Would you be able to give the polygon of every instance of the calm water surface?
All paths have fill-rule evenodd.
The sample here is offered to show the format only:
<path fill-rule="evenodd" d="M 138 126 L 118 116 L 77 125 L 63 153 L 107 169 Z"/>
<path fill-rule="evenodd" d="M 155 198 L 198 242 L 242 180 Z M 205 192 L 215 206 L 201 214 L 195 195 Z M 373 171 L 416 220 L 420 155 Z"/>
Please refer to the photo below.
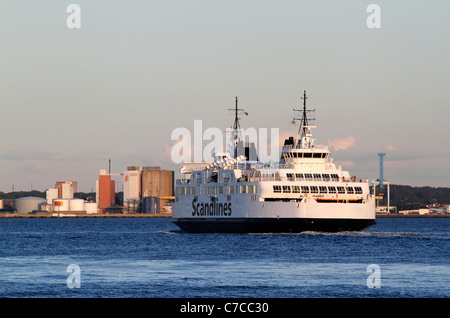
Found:
<path fill-rule="evenodd" d="M 0 297 L 160 297 L 165 298 L 220 297 L 302 298 L 309 297 L 397 297 L 401 298 L 424 297 L 450 297 L 450 218 L 378 219 L 377 224 L 361 232 L 347 232 L 332 234 L 309 232 L 297 234 L 190 234 L 182 232 L 166 218 L 50 218 L 46 219 L 0 219 Z M 378 272 L 368 271 L 368 265 L 377 265 Z M 368 288 L 368 281 L 373 284 L 379 281 L 378 288 Z M 67 268 L 74 263 L 80 272 Z"/>

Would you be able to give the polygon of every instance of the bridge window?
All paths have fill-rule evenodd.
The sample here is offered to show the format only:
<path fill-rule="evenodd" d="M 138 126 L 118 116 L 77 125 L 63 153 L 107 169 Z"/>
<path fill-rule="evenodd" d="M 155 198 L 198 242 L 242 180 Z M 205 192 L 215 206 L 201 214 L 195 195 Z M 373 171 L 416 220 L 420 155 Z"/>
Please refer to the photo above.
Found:
<path fill-rule="evenodd" d="M 332 181 L 339 181 L 339 177 L 338 174 L 331 174 Z"/>
<path fill-rule="evenodd" d="M 291 193 L 291 189 L 290 186 L 282 186 L 283 192 L 284 193 Z"/>
<path fill-rule="evenodd" d="M 310 189 L 311 189 L 311 193 L 318 193 L 318 187 L 316 186 L 311 186 Z"/>
<path fill-rule="evenodd" d="M 274 185 L 273 188 L 274 193 L 281 193 L 281 186 L 278 186 Z"/>
<path fill-rule="evenodd" d="M 292 186 L 292 193 L 300 193 L 300 187 L 298 186 Z"/>
<path fill-rule="evenodd" d="M 309 193 L 309 186 L 301 186 L 301 189 L 302 193 Z"/>

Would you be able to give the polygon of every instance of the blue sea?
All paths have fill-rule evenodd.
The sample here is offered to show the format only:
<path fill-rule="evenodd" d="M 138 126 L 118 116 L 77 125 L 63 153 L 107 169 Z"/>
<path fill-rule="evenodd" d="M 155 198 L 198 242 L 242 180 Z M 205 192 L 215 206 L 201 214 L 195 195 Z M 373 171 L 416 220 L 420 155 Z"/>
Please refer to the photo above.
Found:
<path fill-rule="evenodd" d="M 181 231 L 166 218 L 0 218 L 0 298 L 27 298 L 349 298 L 446 298 L 450 296 L 450 218 L 378 218 L 377 224 L 359 232 L 325 233 L 308 232 L 296 234 L 189 234 Z"/>

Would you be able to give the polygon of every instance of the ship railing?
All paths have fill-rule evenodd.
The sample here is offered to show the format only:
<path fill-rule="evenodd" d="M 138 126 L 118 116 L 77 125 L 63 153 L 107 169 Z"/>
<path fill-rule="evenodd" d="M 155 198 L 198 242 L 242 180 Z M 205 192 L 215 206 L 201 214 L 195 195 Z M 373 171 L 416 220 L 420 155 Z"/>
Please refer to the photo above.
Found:
<path fill-rule="evenodd" d="M 296 147 L 292 144 L 288 144 L 290 145 L 283 145 L 282 149 L 284 150 L 299 149 L 317 149 L 328 150 L 329 148 L 327 146 L 323 145 L 315 145 L 310 148 L 300 148 Z"/>
<path fill-rule="evenodd" d="M 176 183 L 181 185 L 185 184 L 189 184 L 190 183 L 190 179 L 176 179 Z"/>
<path fill-rule="evenodd" d="M 268 174 L 270 175 L 250 176 L 242 178 L 242 181 L 256 182 L 265 181 L 272 181 L 289 182 L 310 181 L 333 182 L 357 183 L 368 183 L 368 179 L 364 178 L 358 178 L 354 177 L 350 178 L 319 178 L 315 177 L 311 178 L 305 178 L 287 177 L 283 177 L 277 174 Z"/>
<path fill-rule="evenodd" d="M 281 176 L 277 173 L 273 174 L 265 174 L 259 175 L 251 174 L 245 175 L 238 180 L 241 182 L 250 182 L 273 181 L 288 182 L 311 181 L 336 182 L 355 183 L 368 183 L 368 178 L 358 178 L 354 177 L 348 178 L 307 178 L 285 177 Z M 186 185 L 191 184 L 190 179 L 177 179 L 176 182 L 177 185 Z M 229 182 L 222 182 L 224 183 L 230 183 Z"/>

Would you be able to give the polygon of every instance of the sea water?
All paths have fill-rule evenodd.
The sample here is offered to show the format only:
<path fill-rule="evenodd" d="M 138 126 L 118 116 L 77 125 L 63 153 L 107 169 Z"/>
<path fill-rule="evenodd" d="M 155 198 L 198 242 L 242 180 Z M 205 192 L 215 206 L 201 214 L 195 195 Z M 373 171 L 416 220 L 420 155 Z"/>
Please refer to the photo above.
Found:
<path fill-rule="evenodd" d="M 124 298 L 306 298 L 374 297 L 405 298 L 438 298 L 450 296 L 450 218 L 378 218 L 377 224 L 359 232 L 324 233 L 310 232 L 301 233 L 233 234 L 189 234 L 180 230 L 166 218 L 0 218 L 0 297 L 29 298 L 41 297 Z"/>

